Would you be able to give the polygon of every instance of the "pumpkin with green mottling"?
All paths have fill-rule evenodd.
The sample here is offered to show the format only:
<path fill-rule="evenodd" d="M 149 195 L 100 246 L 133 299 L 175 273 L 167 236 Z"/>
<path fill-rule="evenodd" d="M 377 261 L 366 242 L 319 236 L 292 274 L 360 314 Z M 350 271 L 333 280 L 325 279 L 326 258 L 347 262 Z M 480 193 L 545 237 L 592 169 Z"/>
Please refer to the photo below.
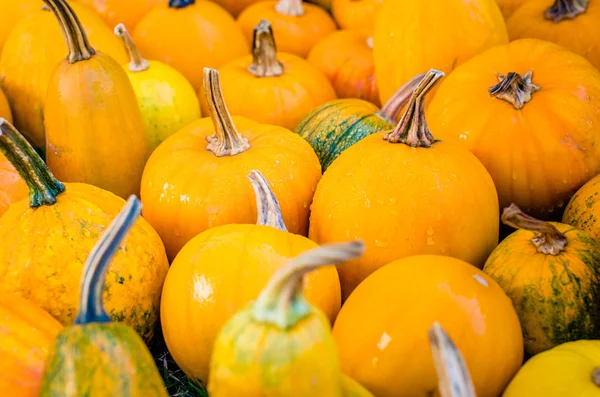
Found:
<path fill-rule="evenodd" d="M 587 232 L 596 240 L 600 242 L 600 202 L 599 198 L 600 194 L 600 175 L 597 175 L 580 188 L 571 199 L 568 204 L 563 215 L 562 223 L 574 226 Z"/>
<path fill-rule="evenodd" d="M 567 224 L 540 221 L 522 212 L 515 204 L 503 210 L 502 221 L 506 224 L 519 229 L 504 240 L 492 253 L 486 263 L 483 270 L 497 282 L 511 299 L 520 319 L 526 351 L 532 355 L 545 351 L 566 342 L 584 339 L 600 339 L 600 257 L 600 243 L 596 242 L 587 232 Z"/>

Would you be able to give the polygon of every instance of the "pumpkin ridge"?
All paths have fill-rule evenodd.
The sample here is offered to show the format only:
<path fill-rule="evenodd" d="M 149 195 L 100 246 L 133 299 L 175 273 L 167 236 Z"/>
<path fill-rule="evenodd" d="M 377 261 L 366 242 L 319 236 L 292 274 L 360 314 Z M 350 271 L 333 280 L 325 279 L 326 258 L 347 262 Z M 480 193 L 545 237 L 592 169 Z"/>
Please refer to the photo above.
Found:
<path fill-rule="evenodd" d="M 330 162 L 335 154 L 338 153 L 338 147 L 347 143 L 342 140 L 332 140 L 333 143 L 329 150 L 324 153 L 323 162 L 326 163 Z M 359 124 L 372 117 L 374 114 L 367 114 L 360 117 L 347 127 L 343 123 L 345 131 L 351 131 L 356 132 L 352 135 L 356 135 L 361 132 L 362 129 L 358 131 L 354 131 L 354 127 Z M 331 135 L 335 135 L 336 130 L 332 130 L 324 139 L 329 139 Z"/>

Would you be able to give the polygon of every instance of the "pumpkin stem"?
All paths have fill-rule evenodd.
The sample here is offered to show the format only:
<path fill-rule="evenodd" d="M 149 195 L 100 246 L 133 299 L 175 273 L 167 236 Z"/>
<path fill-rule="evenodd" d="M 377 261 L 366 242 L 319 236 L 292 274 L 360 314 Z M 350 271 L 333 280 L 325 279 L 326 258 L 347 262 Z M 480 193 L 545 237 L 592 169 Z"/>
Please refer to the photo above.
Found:
<path fill-rule="evenodd" d="M 505 208 L 502 215 L 502 222 L 507 225 L 517 229 L 527 230 L 534 232 L 534 236 L 532 242 L 536 247 L 538 252 L 551 255 L 557 255 L 562 252 L 567 244 L 567 238 L 551 223 L 539 220 L 523 212 L 519 207 L 512 203 L 509 207 Z"/>
<path fill-rule="evenodd" d="M 406 83 L 398 90 L 392 96 L 380 110 L 377 114 L 385 120 L 395 124 L 401 111 L 409 101 L 414 91 L 425 76 L 425 72 L 414 77 Z"/>
<path fill-rule="evenodd" d="M 600 387 L 600 366 L 599 368 L 595 368 L 594 372 L 592 374 L 592 379 L 595 385 L 599 387 Z"/>
<path fill-rule="evenodd" d="M 46 5 L 52 10 L 60 25 L 67 44 L 68 50 L 67 60 L 72 64 L 81 61 L 90 59 L 95 53 L 95 51 L 90 44 L 84 29 L 81 23 L 75 13 L 65 0 L 43 0 Z"/>
<path fill-rule="evenodd" d="M 283 231 L 288 231 L 284 223 L 279 203 L 268 182 L 262 173 L 256 170 L 252 170 L 248 176 L 250 180 L 255 193 L 256 199 L 258 217 L 257 224 L 258 225 L 270 226 Z"/>
<path fill-rule="evenodd" d="M 253 315 L 257 321 L 272 324 L 284 330 L 294 326 L 300 320 L 312 312 L 312 307 L 305 299 L 302 293 L 302 279 L 305 274 L 322 266 L 338 264 L 361 256 L 364 252 L 364 243 L 359 241 L 331 244 L 322 246 L 305 252 L 290 260 L 287 265 L 281 268 L 272 276 L 254 304 Z"/>
<path fill-rule="evenodd" d="M 517 109 L 522 109 L 525 103 L 530 102 L 533 92 L 540 91 L 540 87 L 533 84 L 532 81 L 532 71 L 529 71 L 522 76 L 514 72 L 510 72 L 505 76 L 501 74 L 497 74 L 497 76 L 499 83 L 487 89 L 490 95 L 498 99 L 504 100 L 513 105 Z"/>
<path fill-rule="evenodd" d="M 557 23 L 564 19 L 572 19 L 585 12 L 586 12 L 588 4 L 588 0 L 555 0 L 554 4 L 546 10 L 545 14 L 545 18 L 552 21 L 553 23 Z"/>
<path fill-rule="evenodd" d="M 271 24 L 265 20 L 261 20 L 259 24 L 254 28 L 253 39 L 253 47 L 252 51 L 253 57 L 253 63 L 248 67 L 248 71 L 256 77 L 274 77 L 282 75 L 284 72 L 282 63 L 278 61 L 275 41 Z"/>
<path fill-rule="evenodd" d="M 184 8 L 188 6 L 193 5 L 195 2 L 195 0 L 169 0 L 168 4 L 170 8 L 175 8 L 179 9 L 180 8 Z"/>
<path fill-rule="evenodd" d="M 65 191 L 65 186 L 57 180 L 37 153 L 27 141 L 7 120 L 0 118 L 0 150 L 15 168 L 28 187 L 30 207 L 35 208 L 45 205 L 51 205 L 55 203 L 58 195 Z"/>
<path fill-rule="evenodd" d="M 208 105 L 210 114 L 215 130 L 216 134 L 206 138 L 208 143 L 206 149 L 218 157 L 227 156 L 234 156 L 247 150 L 251 147 L 247 139 L 242 136 L 236 129 L 230 114 L 225 104 L 220 84 L 219 73 L 217 70 L 205 67 L 203 78 L 204 92 Z"/>
<path fill-rule="evenodd" d="M 276 11 L 281 14 L 289 16 L 300 16 L 304 15 L 304 8 L 301 0 L 279 0 L 275 7 Z"/>
<path fill-rule="evenodd" d="M 130 58 L 129 69 L 132 72 L 141 72 L 146 70 L 149 68 L 149 64 L 147 60 L 143 58 L 134 42 L 133 41 L 128 31 L 122 22 L 115 27 L 114 32 L 123 42 L 124 46 L 128 53 Z"/>
<path fill-rule="evenodd" d="M 476 395 L 469 371 L 460 352 L 452 340 L 440 325 L 436 321 L 429 330 L 429 339 L 432 351 L 435 366 L 439 381 L 439 389 L 441 397 L 475 397 Z"/>
<path fill-rule="evenodd" d="M 391 143 L 403 143 L 412 147 L 430 147 L 435 141 L 427 125 L 424 108 L 426 95 L 437 83 L 445 74 L 432 68 L 420 81 L 411 96 L 406 109 L 401 119 L 396 128 L 385 135 L 384 139 Z"/>
<path fill-rule="evenodd" d="M 103 296 L 106 274 L 113 258 L 121 243 L 137 220 L 141 211 L 141 202 L 132 194 L 126 204 L 104 232 L 89 255 L 85 263 L 81 286 L 79 311 L 74 323 L 79 324 L 100 323 L 111 322 L 110 316 L 106 312 L 103 301 Z"/>

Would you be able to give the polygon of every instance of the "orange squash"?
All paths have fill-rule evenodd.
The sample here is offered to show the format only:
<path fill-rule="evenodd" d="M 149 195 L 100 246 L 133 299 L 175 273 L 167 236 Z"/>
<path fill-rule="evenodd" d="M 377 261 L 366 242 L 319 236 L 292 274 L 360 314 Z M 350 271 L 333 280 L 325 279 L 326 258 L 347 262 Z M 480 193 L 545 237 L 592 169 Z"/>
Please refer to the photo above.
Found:
<path fill-rule="evenodd" d="M 0 395 L 15 397 L 37 397 L 44 367 L 48 352 L 56 336 L 62 328 L 61 324 L 50 315 L 30 301 L 14 294 L 0 293 L 0 328 L 1 332 L 0 345 Z"/>
<path fill-rule="evenodd" d="M 11 105 L 15 125 L 37 150 L 45 151 L 44 111 L 48 87 L 57 66 L 65 57 L 68 49 L 62 34 L 61 29 L 51 11 L 47 9 L 42 10 L 43 3 L 38 0 L 38 11 L 32 13 L 17 24 L 5 44 L 0 61 L 0 72 L 2 79 L 2 87 Z M 87 8 L 78 4 L 72 6 L 84 28 L 91 44 L 101 52 L 110 56 L 120 63 L 127 63 L 127 53 L 113 33 L 95 13 Z"/>
<path fill-rule="evenodd" d="M 311 210 L 309 237 L 320 244 L 361 238 L 367 246 L 365 255 L 359 259 L 339 266 L 343 297 L 347 298 L 357 285 L 376 269 L 396 259 L 417 254 L 442 254 L 462 259 L 481 268 L 498 242 L 498 198 L 492 179 L 476 157 L 458 145 L 435 140 L 428 128 L 423 109 L 426 95 L 444 74 L 432 69 L 422 80 L 414 91 L 403 117 L 394 130 L 370 135 L 347 149 L 328 168 L 317 188 Z"/>
<path fill-rule="evenodd" d="M 490 50 L 459 67 L 444 81 L 427 110 L 428 123 L 440 139 L 459 143 L 473 152 L 487 168 L 497 187 L 501 207 L 506 207 L 513 202 L 526 212 L 539 218 L 546 219 L 566 204 L 575 191 L 600 171 L 600 73 L 585 59 L 551 43 L 533 39 L 523 39 Z"/>
<path fill-rule="evenodd" d="M 271 23 L 278 42 L 278 47 L 280 51 L 306 58 L 312 48 L 317 42 L 337 29 L 335 22 L 328 13 L 318 6 L 310 4 L 305 4 L 300 0 L 271 0 L 257 2 L 244 10 L 239 16 L 237 21 L 249 43 L 253 42 L 253 29 L 263 19 Z"/>
<path fill-rule="evenodd" d="M 212 0 L 220 5 L 228 11 L 235 17 L 236 17 L 247 7 L 257 2 L 263 0 Z"/>
<path fill-rule="evenodd" d="M 425 72 L 434 67 L 448 74 L 457 66 L 486 49 L 509 42 L 503 18 L 494 0 L 454 0 L 432 1 L 418 0 L 420 1 L 384 1 L 377 15 L 374 33 L 374 55 L 377 80 L 386 84 L 379 83 L 380 97 L 383 104 L 393 93 L 415 75 Z"/>
<path fill-rule="evenodd" d="M 155 6 L 159 5 L 165 2 L 166 0 L 81 0 L 75 0 L 77 2 L 95 10 L 97 14 L 101 16 L 108 26 L 113 27 L 122 22 L 128 29 L 133 30 L 139 21 L 145 15 Z"/>
<path fill-rule="evenodd" d="M 221 83 L 224 99 L 232 115 L 248 117 L 261 123 L 281 126 L 293 131 L 301 119 L 314 108 L 336 98 L 335 91 L 323 73 L 303 59 L 291 54 L 277 53 L 271 25 L 263 20 L 254 30 L 253 55 L 244 57 L 227 64 L 219 69 Z M 208 114 L 207 100 L 202 101 L 204 114 Z"/>
<path fill-rule="evenodd" d="M 218 68 L 235 59 L 249 54 L 249 47 L 233 17 L 217 4 L 210 1 L 180 0 L 169 0 L 151 10 L 138 24 L 133 33 L 133 38 L 144 57 L 165 63 L 175 68 L 185 76 L 199 93 L 203 93 L 202 84 L 202 72 L 203 67 Z"/>
<path fill-rule="evenodd" d="M 36 11 L 41 9 L 39 0 L 4 0 L 0 2 L 0 15 L 2 15 L 3 22 L 0 26 L 0 54 L 4 45 L 4 44 L 12 31 L 19 21 L 28 15 Z"/>
<path fill-rule="evenodd" d="M 256 218 L 256 209 L 251 205 L 254 195 L 250 186 L 241 177 L 255 168 L 263 173 L 282 203 L 283 217 L 291 233 L 306 235 L 308 227 L 309 208 L 317 183 L 321 177 L 319 160 L 309 144 L 299 136 L 281 127 L 257 123 L 244 117 L 231 117 L 222 96 L 218 71 L 206 67 L 204 71 L 206 96 L 209 107 L 210 118 L 204 118 L 192 123 L 163 142 L 153 153 L 146 166 L 142 180 L 141 199 L 144 205 L 143 215 L 155 228 L 163 239 L 170 259 L 192 238 L 205 230 L 220 225 L 232 223 L 252 223 Z"/>
<path fill-rule="evenodd" d="M 535 38 L 553 42 L 567 49 L 588 59 L 596 68 L 600 68 L 600 10 L 600 2 L 592 0 L 553 0 L 529 0 L 519 7 L 507 21 L 507 27 L 510 39 L 515 40 L 525 38 Z"/>
<path fill-rule="evenodd" d="M 459 348 L 470 371 L 478 397 L 498 397 L 523 363 L 523 341 L 519 320 L 510 300 L 496 282 L 480 270 L 458 259 L 433 255 L 419 255 L 398 260 L 379 269 L 360 284 L 344 304 L 334 324 L 333 335 L 337 345 L 343 371 L 378 397 L 416 397 L 437 395 L 437 382 L 434 362 L 428 344 L 428 330 L 433 322 L 438 322 L 453 340 Z"/>
<path fill-rule="evenodd" d="M 383 0 L 332 0 L 331 7 L 333 15 L 339 26 L 343 29 L 365 29 L 372 31 L 374 27 L 376 13 Z"/>
<path fill-rule="evenodd" d="M 161 306 L 161 324 L 168 349 L 179 366 L 192 379 L 206 383 L 209 376 L 209 365 L 215 340 L 222 326 L 236 313 L 256 298 L 273 274 L 292 258 L 303 252 L 317 247 L 316 243 L 304 237 L 287 232 L 281 213 L 278 200 L 271 190 L 265 177 L 257 171 L 252 171 L 249 176 L 252 183 L 246 183 L 256 191 L 256 210 L 258 218 L 257 224 L 233 224 L 216 227 L 199 234 L 185 245 L 173 262 L 167 276 L 163 290 Z M 340 286 L 335 267 L 325 267 L 305 275 L 305 295 L 309 302 L 320 308 L 332 323 L 340 307 Z"/>
<path fill-rule="evenodd" d="M 596 240 L 600 242 L 600 224 L 599 220 L 600 214 L 600 202 L 598 198 L 600 195 L 600 175 L 597 175 L 589 181 L 580 189 L 574 195 L 569 202 L 563 214 L 562 223 L 574 226 L 587 232 Z"/>
<path fill-rule="evenodd" d="M 307 58 L 308 62 L 320 69 L 330 80 L 339 98 L 357 98 L 366 100 L 378 106 L 381 105 L 376 80 L 372 47 L 373 43 L 370 31 L 364 30 L 341 30 L 333 33 L 317 43 L 310 52 Z"/>
<path fill-rule="evenodd" d="M 530 0 L 496 0 L 505 19 L 506 20 L 523 4 L 528 1 L 532 1 Z"/>

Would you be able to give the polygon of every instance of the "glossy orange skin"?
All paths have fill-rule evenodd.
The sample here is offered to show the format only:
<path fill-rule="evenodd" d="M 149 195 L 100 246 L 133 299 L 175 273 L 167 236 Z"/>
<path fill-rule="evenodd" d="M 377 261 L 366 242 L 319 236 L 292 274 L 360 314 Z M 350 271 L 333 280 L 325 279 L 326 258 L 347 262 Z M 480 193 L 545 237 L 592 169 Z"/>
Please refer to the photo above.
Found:
<path fill-rule="evenodd" d="M 305 58 L 316 43 L 337 29 L 335 22 L 327 12 L 318 6 L 303 2 L 304 12 L 303 16 L 290 16 L 281 14 L 276 11 L 275 6 L 278 2 L 273 0 L 257 2 L 245 9 L 239 16 L 237 21 L 250 45 L 253 39 L 253 30 L 263 18 L 271 23 L 275 37 L 278 51 L 289 53 Z"/>
<path fill-rule="evenodd" d="M 375 74 L 373 51 L 368 44 L 368 40 L 372 35 L 368 30 L 342 30 L 334 32 L 316 44 L 310 52 L 307 58 L 308 62 L 320 69 L 329 79 L 333 85 L 338 98 L 357 98 L 366 100 L 376 105 L 381 106 Z"/>
<path fill-rule="evenodd" d="M 331 5 L 332 7 L 332 13 L 339 26 L 343 29 L 367 29 L 371 32 L 374 27 L 376 13 L 383 0 L 333 0 Z"/>
<path fill-rule="evenodd" d="M 133 30 L 139 21 L 145 15 L 155 6 L 166 2 L 167 0 L 82 0 L 75 0 L 79 3 L 93 9 L 106 23 L 109 27 L 113 28 L 120 23 L 123 23 L 128 30 Z"/>
<path fill-rule="evenodd" d="M 27 15 L 41 9 L 40 2 L 39 0 L 2 0 L 0 3 L 0 15 L 2 15 L 3 22 L 0 26 L 0 54 L 4 44 L 10 34 L 18 22 Z"/>
<path fill-rule="evenodd" d="M 217 157 L 205 149 L 207 145 L 206 137 L 215 134 L 211 118 L 204 118 L 194 122 L 166 140 L 154 151 L 146 166 L 142 180 L 141 195 L 144 216 L 158 232 L 165 244 L 169 258 L 173 259 L 185 243 L 204 230 L 220 225 L 234 223 L 255 223 L 257 218 L 254 190 L 246 177 L 251 170 L 256 169 L 263 173 L 279 201 L 286 226 L 291 233 L 306 235 L 308 228 L 309 209 L 316 186 L 321 176 L 319 161 L 311 146 L 299 136 L 281 127 L 261 124 L 240 116 L 234 116 L 233 121 L 238 130 L 250 143 L 250 149 L 234 156 Z"/>
<path fill-rule="evenodd" d="M 252 57 L 248 56 L 229 63 L 219 69 L 221 85 L 224 99 L 231 114 L 246 117 L 261 123 L 277 125 L 293 131 L 301 119 L 314 108 L 336 98 L 336 93 L 328 80 L 323 73 L 305 60 L 292 54 L 278 53 L 277 58 L 284 66 L 284 74 L 276 77 L 265 77 L 257 78 L 247 70 L 252 63 Z M 202 111 L 204 115 L 209 113 L 204 95 L 199 95 L 202 99 Z"/>
<path fill-rule="evenodd" d="M 550 218 L 553 212 L 561 209 L 577 189 L 600 171 L 600 108 L 597 103 L 600 99 L 600 73 L 585 59 L 551 43 L 532 39 L 524 39 L 490 50 L 461 66 L 441 82 L 438 92 L 427 110 L 427 118 L 430 128 L 437 132 L 436 138 L 461 144 L 473 152 L 490 172 L 498 191 L 501 209 L 514 202 L 524 211 L 539 218 Z M 516 72 L 522 75 L 533 70 L 533 83 L 541 87 L 519 111 L 509 102 L 489 96 L 488 88 L 498 83 L 496 73 Z"/>
<path fill-rule="evenodd" d="M 234 315 L 257 297 L 275 271 L 286 264 L 289 259 L 318 245 L 304 237 L 285 232 L 269 226 L 245 225 L 222 225 L 203 232 L 187 243 L 174 260 L 165 281 L 161 304 L 161 323 L 167 347 L 179 366 L 189 376 L 206 384 L 213 344 L 222 326 Z M 306 275 L 304 292 L 309 302 L 320 308 L 332 323 L 341 305 L 339 281 L 335 267 L 325 267 Z"/>
<path fill-rule="evenodd" d="M 496 0 L 504 17 L 506 20 L 522 5 L 527 2 L 532 0 Z"/>
<path fill-rule="evenodd" d="M 250 48 L 244 37 L 232 16 L 219 5 L 210 1 L 198 1 L 194 4 L 181 9 L 169 8 L 166 0 L 161 5 L 154 7 L 138 24 L 133 33 L 133 40 L 144 57 L 165 63 L 175 68 L 186 77 L 198 92 L 202 93 L 203 82 L 202 71 L 204 67 L 218 68 L 230 61 L 249 54 Z"/>
<path fill-rule="evenodd" d="M 228 11 L 235 17 L 236 17 L 247 7 L 255 3 L 264 0 L 212 0 L 220 5 Z"/>
<path fill-rule="evenodd" d="M 510 39 L 515 40 L 525 38 L 535 38 L 552 42 L 588 59 L 596 68 L 600 68 L 600 28 L 600 4 L 596 1 L 589 1 L 585 12 L 572 19 L 564 19 L 557 23 L 550 20 L 545 19 L 545 12 L 554 2 L 550 0 L 529 0 L 514 12 L 512 16 L 507 20 L 507 27 Z"/>
<path fill-rule="evenodd" d="M 55 338 L 62 328 L 61 324 L 45 311 L 30 301 L 14 294 L 0 293 L 0 346 L 0 395 L 15 397 L 37 397 L 39 391 L 46 358 Z"/>
<path fill-rule="evenodd" d="M 379 397 L 406 397 L 439 396 L 437 388 L 438 382 L 429 345 L 428 330 L 434 322 L 439 322 L 460 350 L 469 369 L 478 397 L 498 397 L 523 362 L 523 341 L 518 318 L 510 300 L 491 278 L 478 269 L 460 260 L 442 256 L 422 255 L 398 260 L 383 267 L 366 279 L 344 304 L 335 322 L 333 333 L 339 352 L 343 371 Z"/>

